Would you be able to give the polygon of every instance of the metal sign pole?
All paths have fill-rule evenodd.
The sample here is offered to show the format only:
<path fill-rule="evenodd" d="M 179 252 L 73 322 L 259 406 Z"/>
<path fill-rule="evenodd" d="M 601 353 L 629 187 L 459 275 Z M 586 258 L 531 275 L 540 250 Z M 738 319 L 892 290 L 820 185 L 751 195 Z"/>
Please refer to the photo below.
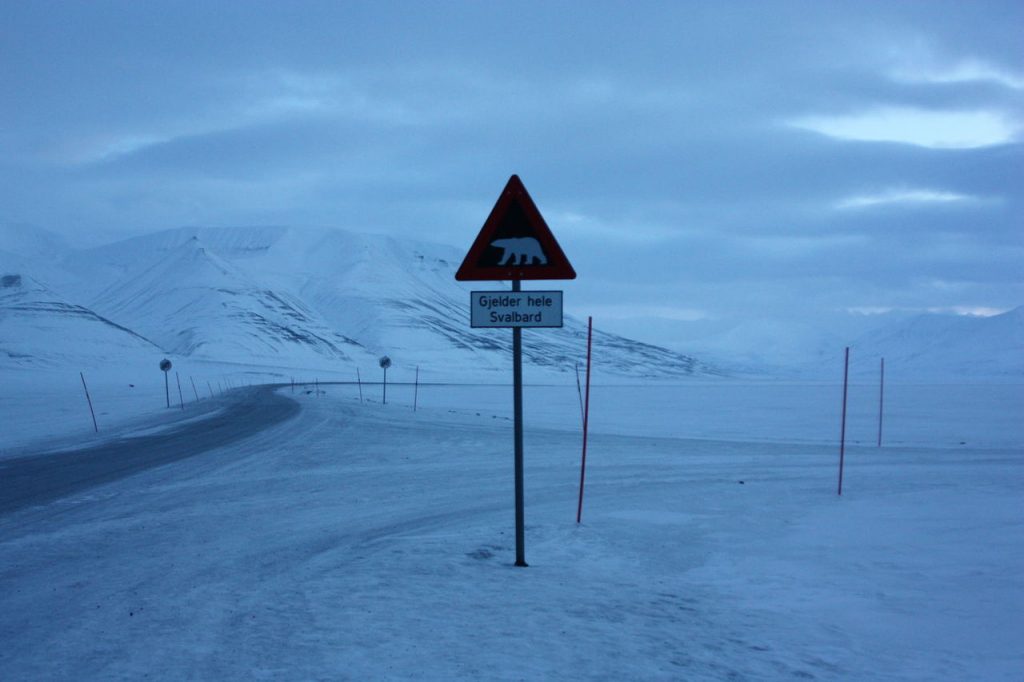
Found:
<path fill-rule="evenodd" d="M 386 405 L 387 370 L 391 365 L 392 363 L 389 357 L 385 355 L 380 358 L 379 363 L 380 367 L 383 369 L 384 375 L 383 387 L 382 404 Z"/>
<path fill-rule="evenodd" d="M 521 280 L 576 279 L 576 273 L 517 175 L 512 175 L 454 276 L 457 281 L 512 281 L 512 292 L 471 292 L 470 327 L 511 327 L 513 332 L 514 455 L 516 531 L 516 566 L 525 567 L 524 532 L 523 416 L 522 397 L 522 327 L 562 327 L 562 292 L 540 291 L 521 292 Z"/>
<path fill-rule="evenodd" d="M 159 366 L 165 377 L 165 392 L 166 404 L 168 408 L 170 407 L 169 394 L 169 383 L 168 377 L 169 371 L 172 367 L 171 361 L 165 358 L 159 362 Z"/>
<path fill-rule="evenodd" d="M 513 327 L 513 372 L 514 394 L 514 445 L 516 542 L 516 566 L 525 567 L 529 565 L 525 562 L 524 502 L 523 442 L 522 368 L 522 350 L 521 327 Z M 513 280 L 513 293 L 521 290 L 519 280 Z"/>

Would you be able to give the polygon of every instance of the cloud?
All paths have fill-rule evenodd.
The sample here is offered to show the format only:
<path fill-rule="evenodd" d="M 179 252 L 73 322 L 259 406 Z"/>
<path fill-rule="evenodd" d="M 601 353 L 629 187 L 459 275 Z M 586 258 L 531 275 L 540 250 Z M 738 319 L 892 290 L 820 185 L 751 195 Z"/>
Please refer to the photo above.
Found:
<path fill-rule="evenodd" d="M 425 105 L 425 100 L 389 81 L 389 74 L 346 75 L 278 68 L 231 71 L 205 77 L 221 94 L 217 97 L 198 100 L 193 108 L 172 108 L 159 114 L 134 117 L 116 117 L 94 122 L 78 121 L 58 132 L 40 156 L 48 162 L 70 165 L 104 163 L 144 153 L 151 149 L 203 138 L 212 139 L 240 134 L 255 129 L 273 131 L 275 126 L 292 125 L 300 129 L 319 122 L 332 121 L 335 128 L 345 125 L 375 128 L 421 127 L 446 116 L 442 110 Z"/>
<path fill-rule="evenodd" d="M 787 121 L 790 126 L 815 132 L 837 139 L 874 142 L 895 142 L 936 149 L 970 149 L 1019 142 L 1022 125 L 1002 112 L 985 110 L 941 111 L 903 107 L 877 107 L 853 114 L 834 116 L 806 116 Z"/>
<path fill-rule="evenodd" d="M 905 64 L 892 70 L 890 75 L 895 81 L 911 83 L 952 84 L 983 82 L 992 83 L 1015 90 L 1024 90 L 1024 74 L 1015 73 L 1009 69 L 996 66 L 986 61 L 975 58 L 967 58 L 952 64 L 943 66 L 932 64 Z"/>
<path fill-rule="evenodd" d="M 653 222 L 609 221 L 571 211 L 556 211 L 545 211 L 549 223 L 558 226 L 559 234 L 565 234 L 573 238 L 585 238 L 589 240 L 600 240 L 606 243 L 641 244 L 652 244 L 677 239 L 682 230 Z"/>
<path fill-rule="evenodd" d="M 894 312 L 907 313 L 923 313 L 954 314 L 963 316 L 986 317 L 991 317 L 1008 312 L 1013 308 L 998 308 L 983 306 L 908 307 L 880 306 L 855 306 L 845 309 L 850 313 L 862 315 L 886 315 Z"/>
<path fill-rule="evenodd" d="M 628 304 L 596 304 L 587 307 L 587 314 L 606 320 L 627 320 L 639 318 L 658 318 L 677 321 L 693 321 L 707 319 L 708 315 L 706 311 L 699 309 L 668 305 Z"/>
<path fill-rule="evenodd" d="M 827 252 L 865 245 L 869 240 L 867 236 L 862 234 L 839 234 L 800 235 L 778 234 L 762 236 L 749 236 L 736 240 L 737 246 L 751 251 L 762 258 L 770 256 L 775 259 L 790 259 L 807 257 L 816 253 Z"/>
<path fill-rule="evenodd" d="M 982 306 L 952 306 L 948 307 L 935 307 L 927 308 L 928 312 L 939 313 L 947 313 L 951 312 L 960 315 L 967 316 L 990 317 L 1008 312 L 1013 308 L 997 308 Z"/>
<path fill-rule="evenodd" d="M 573 300 L 622 315 L 635 311 L 670 320 L 682 315 L 803 313 L 853 306 L 1006 306 L 1024 297 L 1020 227 L 1024 181 L 1019 0 L 977 8 L 966 2 L 859 4 L 789 0 L 769 4 L 661 3 L 636 7 L 598 0 L 582 12 L 572 4 L 546 2 L 411 4 L 316 3 L 303 5 L 188 2 L 172 8 L 150 3 L 70 4 L 58 20 L 39 3 L 9 3 L 0 50 L 0 136 L 0 219 L 36 223 L 68 232 L 120 227 L 142 231 L 186 224 L 277 224 L 331 226 L 469 246 L 510 173 L 519 173 L 579 274 Z M 938 280 L 974 284 L 944 289 L 926 283 Z"/>
<path fill-rule="evenodd" d="M 124 134 L 103 134 L 87 136 L 63 141 L 54 149 L 51 158 L 61 163 L 74 164 L 100 163 L 135 154 L 149 148 L 169 142 L 173 139 L 173 135 L 122 133 Z"/>
<path fill-rule="evenodd" d="M 955 192 L 947 191 L 920 189 L 894 189 L 878 193 L 853 196 L 844 199 L 833 205 L 839 210 L 862 209 L 890 205 L 913 205 L 946 204 L 978 201 L 977 197 Z"/>

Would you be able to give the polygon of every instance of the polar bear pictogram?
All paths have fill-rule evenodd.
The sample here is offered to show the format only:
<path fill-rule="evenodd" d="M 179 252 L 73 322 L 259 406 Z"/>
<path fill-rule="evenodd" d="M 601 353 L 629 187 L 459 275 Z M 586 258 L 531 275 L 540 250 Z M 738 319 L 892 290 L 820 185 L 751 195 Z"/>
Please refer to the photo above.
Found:
<path fill-rule="evenodd" d="M 515 265 L 533 265 L 535 260 L 541 265 L 547 265 L 547 259 L 543 252 L 540 244 L 534 237 L 524 237 L 520 238 L 508 238 L 495 240 L 490 243 L 492 247 L 504 249 L 498 266 Z"/>

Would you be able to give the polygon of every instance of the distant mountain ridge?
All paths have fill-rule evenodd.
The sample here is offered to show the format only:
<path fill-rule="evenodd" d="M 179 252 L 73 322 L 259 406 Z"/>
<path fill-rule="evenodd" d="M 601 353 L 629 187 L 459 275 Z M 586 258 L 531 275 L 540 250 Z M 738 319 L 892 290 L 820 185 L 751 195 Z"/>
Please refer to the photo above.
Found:
<path fill-rule="evenodd" d="M 913 381 L 1024 380 L 1024 306 L 1000 314 L 987 316 L 946 313 L 915 313 L 896 311 L 881 314 L 835 313 L 822 319 L 752 319 L 736 321 L 703 321 L 678 325 L 676 334 L 682 344 L 737 375 L 788 379 L 833 380 L 842 373 L 843 348 L 850 347 L 852 376 L 876 376 L 882 357 L 892 377 Z"/>
<path fill-rule="evenodd" d="M 0 250 L 0 275 L 35 282 L 38 271 L 39 291 L 69 307 L 43 319 L 41 306 L 30 317 L 11 294 L 0 300 L 0 362 L 29 364 L 42 358 L 81 357 L 66 334 L 56 333 L 73 309 L 122 334 L 97 344 L 84 343 L 98 355 L 151 356 L 154 352 L 204 360 L 299 367 L 365 366 L 385 354 L 406 367 L 423 366 L 438 376 L 464 377 L 491 376 L 502 381 L 511 363 L 511 334 L 506 330 L 470 329 L 468 319 L 468 289 L 453 280 L 459 257 L 454 248 L 336 230 L 261 228 L 180 228 L 132 238 L 90 249 L 46 249 L 47 235 L 20 234 L 20 252 Z M 613 334 L 595 331 L 595 365 L 603 374 L 625 378 L 716 376 L 722 371 L 687 355 Z M 524 345 L 525 362 L 531 369 L 563 374 L 570 372 L 585 357 L 585 325 L 568 316 L 562 329 L 529 330 Z M 78 325 L 72 334 L 81 341 L 100 332 Z"/>
<path fill-rule="evenodd" d="M 859 336 L 850 342 L 851 352 L 862 358 L 886 358 L 887 366 L 907 377 L 982 378 L 1015 377 L 1024 379 L 1024 305 L 995 316 L 979 316 L 927 313 L 896 320 Z"/>
<path fill-rule="evenodd" d="M 0 366 L 54 366 L 116 356 L 122 362 L 152 362 L 154 354 L 223 362 L 301 368 L 372 366 L 387 353 L 400 369 L 421 366 L 434 378 L 484 378 L 504 382 L 511 363 L 511 336 L 506 330 L 470 329 L 468 321 L 468 292 L 472 287 L 453 281 L 462 253 L 451 247 L 337 230 L 297 230 L 284 227 L 180 228 L 122 240 L 99 247 L 77 250 L 52 233 L 23 226 L 0 226 L 0 333 Z M 911 380 L 1024 379 L 1024 306 L 1000 315 L 985 317 L 944 314 L 846 315 L 827 320 L 748 320 L 681 330 L 674 350 L 595 329 L 595 370 L 606 379 L 710 377 L 725 375 L 818 379 L 835 376 L 844 345 L 850 346 L 853 376 L 873 374 L 883 356 L 893 377 Z M 563 376 L 584 360 L 586 331 L 584 323 L 567 316 L 564 329 L 526 330 L 524 348 L 527 372 Z M 709 360 L 698 360 L 688 352 L 692 347 Z"/>

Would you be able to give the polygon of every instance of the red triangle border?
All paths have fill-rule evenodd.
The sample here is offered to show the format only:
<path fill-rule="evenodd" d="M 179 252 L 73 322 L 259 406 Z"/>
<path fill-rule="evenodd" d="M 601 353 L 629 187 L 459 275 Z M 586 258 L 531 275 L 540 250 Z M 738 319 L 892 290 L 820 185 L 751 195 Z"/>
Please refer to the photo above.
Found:
<path fill-rule="evenodd" d="M 542 280 L 575 279 L 576 273 L 526 189 L 518 175 L 512 175 L 502 192 L 456 273 L 455 279 L 460 281 L 507 280 Z M 519 203 L 534 236 L 540 244 L 547 259 L 547 265 L 514 265 L 487 267 L 477 265 L 483 253 L 490 245 L 498 228 L 501 224 L 513 202 Z"/>

